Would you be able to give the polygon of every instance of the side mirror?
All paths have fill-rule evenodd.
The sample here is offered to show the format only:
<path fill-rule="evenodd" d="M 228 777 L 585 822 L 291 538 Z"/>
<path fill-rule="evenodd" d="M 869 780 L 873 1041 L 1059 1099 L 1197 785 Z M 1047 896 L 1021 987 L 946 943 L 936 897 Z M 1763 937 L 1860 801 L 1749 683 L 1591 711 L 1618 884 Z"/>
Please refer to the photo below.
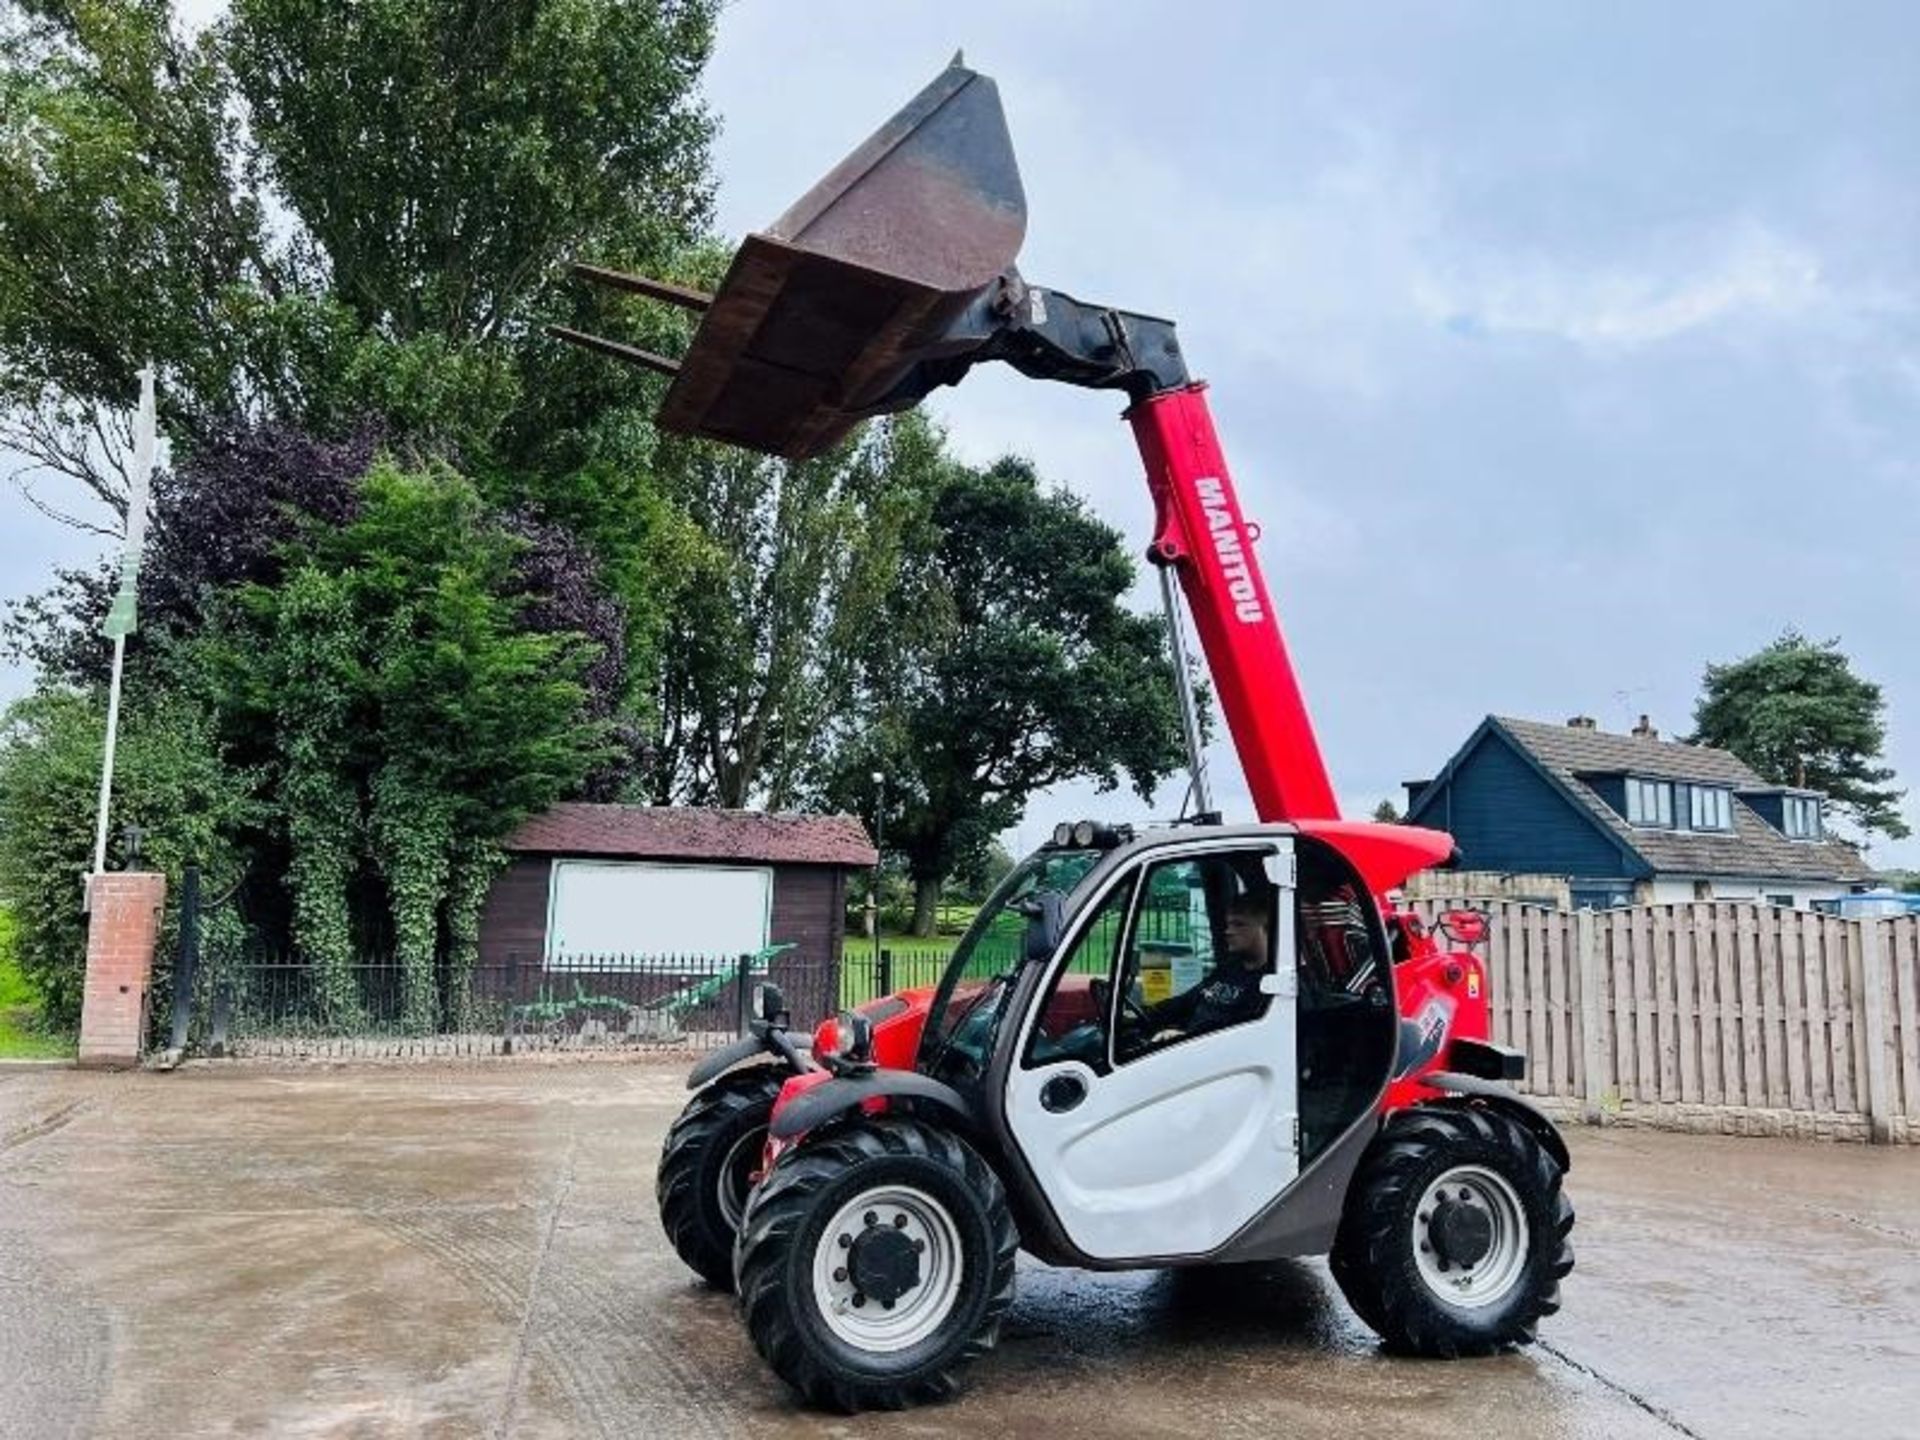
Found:
<path fill-rule="evenodd" d="M 1064 926 L 1064 897 L 1056 891 L 1040 889 L 1016 906 L 1027 919 L 1024 958 L 1029 963 L 1043 961 L 1051 957 L 1058 945 Z"/>
<path fill-rule="evenodd" d="M 868 1017 L 853 1010 L 842 1010 L 838 1017 L 838 1043 L 835 1054 L 836 1058 L 850 1065 L 865 1065 L 872 1060 L 872 1025 Z"/>
<path fill-rule="evenodd" d="M 771 982 L 763 982 L 755 987 L 752 999 L 752 1011 L 763 1021 L 769 1024 L 785 1024 L 789 1008 L 779 987 Z"/>

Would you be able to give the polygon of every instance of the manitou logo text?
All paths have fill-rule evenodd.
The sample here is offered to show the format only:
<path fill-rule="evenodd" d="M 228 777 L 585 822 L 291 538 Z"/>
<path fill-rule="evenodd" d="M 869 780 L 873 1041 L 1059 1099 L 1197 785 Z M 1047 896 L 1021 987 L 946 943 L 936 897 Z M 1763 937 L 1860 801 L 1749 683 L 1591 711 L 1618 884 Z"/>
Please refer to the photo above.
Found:
<path fill-rule="evenodd" d="M 1222 482 L 1217 478 L 1200 476 L 1195 483 L 1207 520 L 1213 544 L 1234 605 L 1236 618 L 1244 623 L 1258 623 L 1265 619 L 1244 551 L 1241 531 L 1232 518 Z"/>

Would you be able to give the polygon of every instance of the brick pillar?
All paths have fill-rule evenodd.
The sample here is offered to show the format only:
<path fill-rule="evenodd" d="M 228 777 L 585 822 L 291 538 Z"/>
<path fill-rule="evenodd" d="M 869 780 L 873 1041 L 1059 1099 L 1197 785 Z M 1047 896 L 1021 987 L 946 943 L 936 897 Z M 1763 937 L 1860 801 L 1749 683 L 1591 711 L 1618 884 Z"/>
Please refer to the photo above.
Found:
<path fill-rule="evenodd" d="M 166 884 L 164 873 L 118 872 L 91 877 L 89 935 L 78 1060 L 82 1066 L 121 1067 L 137 1064 L 143 1040 L 142 1029 L 152 963 L 157 944 Z"/>

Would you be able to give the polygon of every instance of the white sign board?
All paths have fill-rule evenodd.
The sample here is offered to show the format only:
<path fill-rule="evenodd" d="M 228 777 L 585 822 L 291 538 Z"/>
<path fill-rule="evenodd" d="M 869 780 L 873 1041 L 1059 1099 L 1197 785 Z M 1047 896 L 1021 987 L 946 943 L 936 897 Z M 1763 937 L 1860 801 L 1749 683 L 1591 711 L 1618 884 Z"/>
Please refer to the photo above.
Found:
<path fill-rule="evenodd" d="M 767 944 L 773 872 L 762 868 L 571 860 L 554 860 L 551 871 L 546 952 L 549 968 L 576 968 L 585 956 L 735 956 L 760 950 Z"/>

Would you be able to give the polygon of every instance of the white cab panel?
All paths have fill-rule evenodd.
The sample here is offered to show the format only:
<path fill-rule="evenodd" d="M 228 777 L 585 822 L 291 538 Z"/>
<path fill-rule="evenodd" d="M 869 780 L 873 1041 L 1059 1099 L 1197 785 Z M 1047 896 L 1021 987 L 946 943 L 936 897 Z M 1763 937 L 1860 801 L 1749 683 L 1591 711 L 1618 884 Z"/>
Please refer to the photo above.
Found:
<path fill-rule="evenodd" d="M 1013 1135 L 1066 1233 L 1083 1253 L 1102 1260 L 1199 1255 L 1220 1247 L 1287 1188 L 1298 1174 L 1293 896 L 1290 888 L 1281 893 L 1275 939 L 1280 959 L 1278 971 L 1263 987 L 1273 998 L 1262 1018 L 1180 1041 L 1100 1073 L 1072 1059 L 1028 1068 L 1018 1060 L 1009 1072 L 1006 1113 Z M 1048 1109 L 1042 1094 L 1059 1077 L 1073 1077 L 1086 1095 L 1068 1110 Z M 1021 1034 L 1019 1055 L 1026 1054 L 1027 1033 Z"/>

